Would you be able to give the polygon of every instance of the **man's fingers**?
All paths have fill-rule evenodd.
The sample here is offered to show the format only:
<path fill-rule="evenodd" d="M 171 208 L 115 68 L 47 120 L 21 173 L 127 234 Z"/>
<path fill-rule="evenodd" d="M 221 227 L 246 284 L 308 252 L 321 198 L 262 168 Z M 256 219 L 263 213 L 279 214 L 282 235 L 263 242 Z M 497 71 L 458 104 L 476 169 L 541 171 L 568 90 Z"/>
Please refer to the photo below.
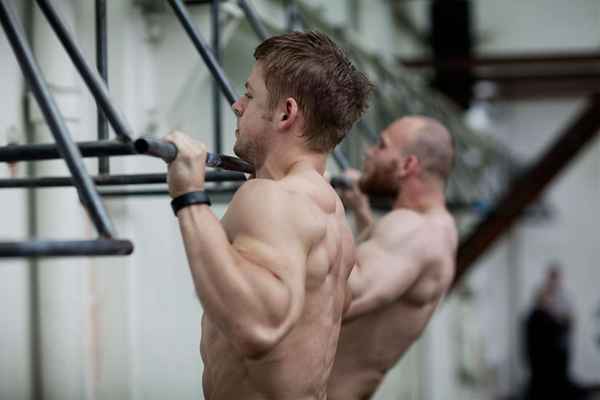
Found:
<path fill-rule="evenodd" d="M 361 172 L 359 170 L 351 168 L 348 169 L 344 171 L 344 175 L 350 179 L 355 182 L 359 180 L 361 176 Z"/>
<path fill-rule="evenodd" d="M 183 158 L 199 158 L 205 161 L 207 156 L 207 147 L 204 143 L 197 141 L 193 139 L 189 136 L 179 131 L 172 131 L 162 139 L 173 144 L 177 147 L 178 153 L 178 157 L 180 156 Z"/>

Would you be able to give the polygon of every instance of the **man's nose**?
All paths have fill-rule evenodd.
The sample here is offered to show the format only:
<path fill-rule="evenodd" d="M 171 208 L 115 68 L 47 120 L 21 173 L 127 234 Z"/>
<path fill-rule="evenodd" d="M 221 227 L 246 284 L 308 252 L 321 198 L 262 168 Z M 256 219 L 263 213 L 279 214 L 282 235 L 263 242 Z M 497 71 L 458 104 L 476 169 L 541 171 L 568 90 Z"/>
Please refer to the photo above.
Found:
<path fill-rule="evenodd" d="M 240 99 L 239 99 L 233 103 L 232 108 L 232 109 L 234 113 L 237 117 L 241 117 L 243 113 L 243 110 L 242 105 Z"/>

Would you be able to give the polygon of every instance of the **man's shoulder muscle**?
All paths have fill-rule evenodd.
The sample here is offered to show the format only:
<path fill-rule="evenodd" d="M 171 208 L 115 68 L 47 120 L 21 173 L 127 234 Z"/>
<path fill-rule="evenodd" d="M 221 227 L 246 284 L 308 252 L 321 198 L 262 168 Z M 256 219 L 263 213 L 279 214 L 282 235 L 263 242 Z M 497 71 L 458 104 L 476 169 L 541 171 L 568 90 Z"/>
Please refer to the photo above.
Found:
<path fill-rule="evenodd" d="M 306 219 L 301 217 L 305 214 L 305 207 L 298 195 L 292 192 L 279 182 L 265 179 L 254 179 L 245 183 L 236 193 L 223 219 L 226 225 L 234 228 L 232 234 L 243 233 L 261 237 L 267 235 L 277 239 L 289 239 L 291 235 L 308 242 L 310 234 Z"/>
<path fill-rule="evenodd" d="M 411 210 L 402 209 L 400 210 L 394 210 L 383 216 L 376 224 L 371 235 L 371 240 L 375 241 L 383 249 L 393 253 L 399 251 L 405 254 L 408 246 L 417 245 L 426 222 L 423 216 Z"/>

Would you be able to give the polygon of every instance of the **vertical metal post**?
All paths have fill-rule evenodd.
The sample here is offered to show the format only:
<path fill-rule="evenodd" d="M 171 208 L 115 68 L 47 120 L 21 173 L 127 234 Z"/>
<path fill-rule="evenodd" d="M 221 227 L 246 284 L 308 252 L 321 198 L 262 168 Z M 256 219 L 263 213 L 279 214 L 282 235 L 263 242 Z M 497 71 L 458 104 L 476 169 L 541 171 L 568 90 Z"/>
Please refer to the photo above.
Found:
<path fill-rule="evenodd" d="M 107 48 L 107 13 L 106 0 L 96 0 L 95 4 L 96 32 L 96 60 L 98 72 L 108 88 L 108 64 L 107 57 L 108 53 Z M 107 140 L 109 137 L 108 122 L 101 108 L 97 106 L 97 120 L 98 140 Z M 99 174 L 109 174 L 110 170 L 109 157 L 99 157 Z"/>
<path fill-rule="evenodd" d="M 214 147 L 216 153 L 222 153 L 222 104 L 220 94 L 219 83 L 213 80 L 213 107 Z M 221 53 L 221 45 L 220 6 L 220 0 L 211 0 L 212 42 L 213 53 L 216 61 L 220 66 L 222 64 Z"/>
<path fill-rule="evenodd" d="M 294 0 L 287 0 L 286 3 L 286 29 L 289 33 L 290 32 L 294 30 L 296 25 L 296 6 L 294 2 Z"/>
<path fill-rule="evenodd" d="M 113 238 L 113 228 L 105 209 L 92 181 L 86 170 L 78 148 L 72 140 L 65 122 L 62 117 L 38 66 L 16 17 L 6 4 L 6 0 L 0 0 L 0 21 L 26 78 L 31 86 L 33 93 L 55 139 L 60 153 L 65 160 L 76 184 L 81 201 L 89 212 L 91 218 L 95 225 L 98 232 L 102 237 Z"/>

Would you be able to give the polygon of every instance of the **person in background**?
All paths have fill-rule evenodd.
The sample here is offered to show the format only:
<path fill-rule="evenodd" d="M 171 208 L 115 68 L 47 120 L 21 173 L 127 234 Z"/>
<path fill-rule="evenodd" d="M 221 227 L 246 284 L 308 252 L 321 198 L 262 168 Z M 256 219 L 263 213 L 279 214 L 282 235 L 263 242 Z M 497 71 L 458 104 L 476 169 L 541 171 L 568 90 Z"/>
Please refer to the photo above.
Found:
<path fill-rule="evenodd" d="M 571 334 L 573 329 L 574 319 L 573 309 L 563 286 L 563 276 L 559 263 L 553 262 L 549 266 L 543 283 L 536 293 L 535 303 L 525 322 L 525 341 L 526 359 L 530 372 L 530 379 L 527 391 L 527 399 L 531 400 L 555 398 L 566 399 L 582 399 L 581 392 L 570 378 L 569 373 Z"/>
<path fill-rule="evenodd" d="M 352 188 L 342 192 L 342 197 L 349 208 L 353 210 L 357 224 L 357 263 L 349 278 L 352 299 L 348 310 L 344 317 L 337 354 L 328 386 L 328 399 L 333 400 L 361 400 L 371 398 L 386 374 L 421 335 L 453 280 L 458 236 L 454 219 L 446 208 L 445 187 L 452 168 L 454 148 L 450 134 L 444 126 L 434 119 L 422 116 L 410 116 L 395 121 L 381 133 L 379 143 L 368 150 L 362 173 L 349 171 L 356 176 Z M 392 209 L 378 221 L 374 221 L 366 194 L 393 198 Z"/>

